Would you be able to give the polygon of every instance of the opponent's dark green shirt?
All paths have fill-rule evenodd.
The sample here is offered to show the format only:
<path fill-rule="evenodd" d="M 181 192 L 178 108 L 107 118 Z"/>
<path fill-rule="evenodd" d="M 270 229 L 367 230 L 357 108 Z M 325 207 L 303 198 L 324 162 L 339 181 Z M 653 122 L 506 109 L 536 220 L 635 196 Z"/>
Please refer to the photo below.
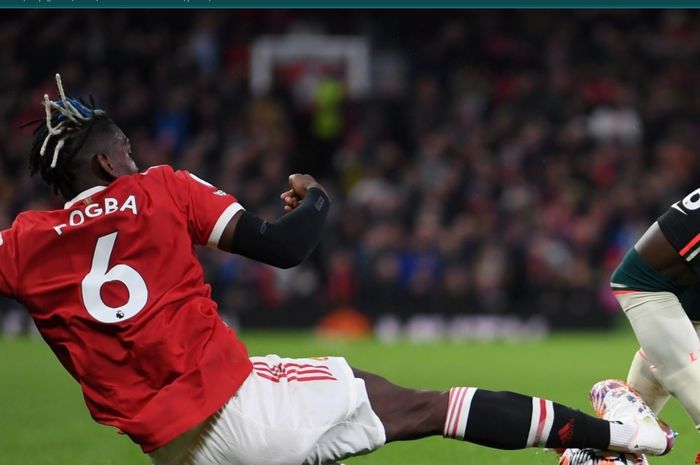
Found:
<path fill-rule="evenodd" d="M 685 311 L 692 320 L 700 320 L 700 287 L 683 287 L 675 285 L 672 281 L 650 266 L 641 257 L 633 247 L 625 256 L 611 276 L 611 286 L 614 292 L 636 291 L 657 292 L 670 292 L 677 295 Z M 700 188 L 691 193 L 682 200 L 675 203 L 657 220 L 663 234 L 679 255 L 689 262 L 695 271 L 700 275 Z"/>

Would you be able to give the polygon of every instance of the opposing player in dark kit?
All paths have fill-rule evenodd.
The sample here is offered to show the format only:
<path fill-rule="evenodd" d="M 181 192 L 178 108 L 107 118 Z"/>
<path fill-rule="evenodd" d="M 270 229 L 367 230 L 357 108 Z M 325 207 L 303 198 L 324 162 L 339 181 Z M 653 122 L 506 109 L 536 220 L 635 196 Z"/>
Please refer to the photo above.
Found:
<path fill-rule="evenodd" d="M 633 329 L 641 347 L 635 354 L 628 375 L 627 382 L 657 415 L 672 395 L 676 397 L 689 415 L 696 428 L 700 428 L 700 308 L 700 188 L 674 204 L 652 224 L 623 259 L 611 276 L 611 287 Z M 567 451 L 563 457 L 571 457 L 570 465 L 585 462 L 586 458 Z"/>
<path fill-rule="evenodd" d="M 700 188 L 673 205 L 653 223 L 624 258 L 611 277 L 611 286 L 636 335 L 641 347 L 633 360 L 628 377 L 628 383 L 637 389 L 649 406 L 658 414 L 671 394 L 678 399 L 696 426 L 700 428 L 700 340 L 700 296 L 698 292 L 700 280 Z"/>
<path fill-rule="evenodd" d="M 600 420 L 551 401 L 508 392 L 497 392 L 461 386 L 446 392 L 412 390 L 399 387 L 378 376 L 351 368 L 343 358 L 290 359 L 271 356 L 249 358 L 245 347 L 219 317 L 192 245 L 206 245 L 281 267 L 293 267 L 306 257 L 318 242 L 331 203 L 323 187 L 308 175 L 290 175 L 290 189 L 282 194 L 286 214 L 276 221 L 265 221 L 246 211 L 235 198 L 187 172 L 160 165 L 139 173 L 131 157 L 129 140 L 105 113 L 65 96 L 58 75 L 59 101 L 45 100 L 46 120 L 39 125 L 30 155 L 30 168 L 67 200 L 62 211 L 28 211 L 19 215 L 10 229 L 0 232 L 0 293 L 16 298 L 28 308 L 40 332 L 63 365 L 81 385 L 87 406 L 96 421 L 117 427 L 142 447 L 155 464 L 320 464 L 371 451 L 387 442 L 439 435 L 503 449 L 531 447 L 588 447 L 661 455 L 672 447 L 672 434 L 625 386 L 599 393 L 602 397 L 624 395 L 625 405 L 616 411 L 615 421 Z"/>

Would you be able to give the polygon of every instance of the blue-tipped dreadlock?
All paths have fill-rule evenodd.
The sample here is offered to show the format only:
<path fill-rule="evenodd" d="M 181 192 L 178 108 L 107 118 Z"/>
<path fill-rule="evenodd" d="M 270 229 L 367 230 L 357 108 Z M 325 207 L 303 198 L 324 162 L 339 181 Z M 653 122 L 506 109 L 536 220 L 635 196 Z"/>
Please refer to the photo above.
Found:
<path fill-rule="evenodd" d="M 54 101 L 50 100 L 48 95 L 44 95 L 45 120 L 34 131 L 35 138 L 30 153 L 30 172 L 32 176 L 38 172 L 46 183 L 54 188 L 55 193 L 60 193 L 65 197 L 70 198 L 72 182 L 74 178 L 73 167 L 75 157 L 88 139 L 96 126 L 104 124 L 113 125 L 112 121 L 103 110 L 94 108 L 94 103 L 89 107 L 80 100 L 68 97 L 64 93 L 60 75 L 56 73 L 56 81 L 60 98 Z"/>
<path fill-rule="evenodd" d="M 92 108 L 88 108 L 84 103 L 74 98 L 67 97 L 65 105 L 63 99 L 56 100 L 54 103 L 59 107 L 66 108 L 68 104 L 72 105 L 82 117 L 88 119 L 92 116 L 97 112 L 101 112 L 102 110 Z M 67 118 L 67 116 L 60 112 L 57 112 L 52 119 L 52 124 L 56 124 L 59 123 Z"/>

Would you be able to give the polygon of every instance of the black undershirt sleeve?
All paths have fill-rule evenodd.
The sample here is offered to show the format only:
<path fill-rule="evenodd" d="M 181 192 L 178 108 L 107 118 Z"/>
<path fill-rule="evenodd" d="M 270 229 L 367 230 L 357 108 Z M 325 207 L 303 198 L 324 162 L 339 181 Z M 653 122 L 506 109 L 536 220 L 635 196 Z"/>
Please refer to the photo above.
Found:
<path fill-rule="evenodd" d="M 308 190 L 300 205 L 274 222 L 266 221 L 246 211 L 242 213 L 236 227 L 230 247 L 230 251 L 254 260 L 281 268 L 289 268 L 300 264 L 315 248 L 319 242 L 330 205 L 328 197 L 319 189 L 313 188 Z"/>
<path fill-rule="evenodd" d="M 662 215 L 658 219 L 658 224 L 663 234 L 679 255 L 689 263 L 697 273 L 700 273 L 700 243 L 696 239 L 700 231 L 700 189 L 697 189 L 688 195 L 682 200 L 675 203 Z"/>

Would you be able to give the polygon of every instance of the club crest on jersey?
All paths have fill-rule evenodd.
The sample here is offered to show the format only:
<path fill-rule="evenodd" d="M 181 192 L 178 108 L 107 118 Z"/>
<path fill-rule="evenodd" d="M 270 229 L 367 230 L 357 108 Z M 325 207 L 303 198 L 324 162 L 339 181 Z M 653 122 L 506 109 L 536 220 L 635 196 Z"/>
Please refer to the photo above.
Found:
<path fill-rule="evenodd" d="M 90 199 L 90 202 L 84 202 L 84 208 L 72 210 L 69 215 L 69 222 L 54 226 L 54 229 L 58 235 L 62 234 L 64 228 L 68 227 L 79 226 L 89 219 L 111 214 L 113 213 L 130 211 L 135 217 L 138 213 L 135 195 L 129 195 L 125 201 L 121 202 L 117 199 L 109 197 L 105 197 L 101 202 L 95 202 Z"/>

